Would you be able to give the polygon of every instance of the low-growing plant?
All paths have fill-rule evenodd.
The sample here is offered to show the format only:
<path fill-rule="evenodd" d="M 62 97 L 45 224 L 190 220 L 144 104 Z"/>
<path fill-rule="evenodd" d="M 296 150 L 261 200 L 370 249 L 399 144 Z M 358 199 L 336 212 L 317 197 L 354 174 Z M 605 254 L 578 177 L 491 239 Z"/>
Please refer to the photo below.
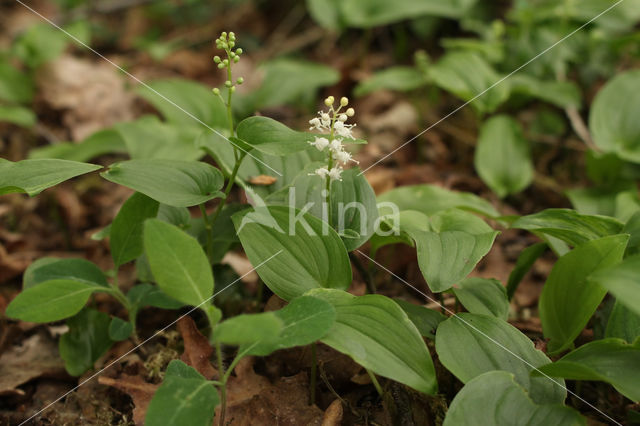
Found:
<path fill-rule="evenodd" d="M 210 425 L 219 404 L 219 424 L 225 424 L 226 385 L 238 363 L 246 356 L 264 356 L 281 349 L 323 343 L 351 357 L 367 371 L 375 388 L 383 395 L 388 389 L 378 376 L 401 383 L 423 394 L 437 395 L 439 382 L 431 355 L 436 353 L 440 363 L 465 385 L 452 402 L 444 424 L 501 424 L 517 417 L 527 424 L 585 424 L 585 418 L 568 406 L 565 379 L 607 382 L 632 402 L 640 401 L 640 342 L 638 284 L 639 213 L 634 211 L 628 220 L 554 208 L 523 217 L 504 216 L 490 203 L 471 193 L 455 192 L 431 184 L 396 188 L 377 197 L 358 167 L 346 168 L 353 161 L 350 148 L 367 142 L 354 136 L 355 111 L 346 97 L 325 99 L 326 110 L 308 122 L 315 132 L 297 131 L 268 117 L 254 116 L 236 122 L 233 103 L 237 85 L 244 81 L 232 72 L 242 55 L 234 33 L 223 33 L 216 42 L 226 57 L 213 59 L 227 74 L 227 82 L 203 103 L 216 102 L 205 128 L 185 127 L 183 134 L 170 134 L 176 159 L 138 151 L 136 158 L 111 164 L 101 177 L 134 190 L 111 224 L 95 238 L 109 237 L 114 270 L 105 272 L 87 260 L 43 258 L 33 263 L 24 274 L 22 291 L 6 308 L 7 317 L 30 322 L 68 321 L 69 331 L 60 338 L 60 353 L 70 374 L 81 375 L 116 341 L 132 338 L 137 343 L 136 316 L 143 307 L 200 309 L 208 324 L 206 331 L 215 351 L 218 376 L 210 380 L 182 361 L 172 360 L 146 414 L 147 425 L 185 424 Z M 415 248 L 418 266 L 432 294 L 452 293 L 460 307 L 444 312 L 375 294 L 375 281 L 367 271 L 381 266 L 375 258 L 379 248 L 401 243 Z M 240 245 L 264 284 L 288 304 L 280 310 L 225 318 L 216 304 L 216 267 L 226 252 Z M 545 284 L 539 307 L 543 332 L 548 341 L 546 354 L 508 321 L 509 302 L 525 273 L 548 246 L 559 256 Z M 32 196 L 67 179 L 99 170 L 101 166 L 62 159 L 30 159 L 17 162 L 0 161 L 0 194 L 22 192 Z M 468 277 L 500 234 L 494 227 L 528 230 L 544 241 L 523 251 L 506 287 L 495 280 Z M 576 349 L 575 341 L 599 308 L 608 292 L 616 298 L 604 335 Z M 112 316 L 85 305 L 96 292 L 109 294 L 122 305 L 126 314 Z M 600 122 L 597 104 L 592 113 L 594 130 L 624 132 L 632 141 L 638 130 L 625 120 Z M 135 260 L 139 282 L 125 294 L 117 283 L 119 267 Z M 357 267 L 371 294 L 355 296 L 347 291 L 352 283 L 352 264 Z M 597 96 L 604 97 L 621 82 L 640 88 L 634 73 L 616 79 Z M 229 196 L 237 183 L 246 193 L 251 205 L 232 203 Z M 511 128 L 510 119 L 494 118 L 491 127 Z M 316 366 L 311 368 L 310 395 L 314 401 Z M 268 177 L 269 185 L 251 186 L 255 176 Z M 223 346 L 237 347 L 231 360 L 225 359 Z M 198 206 L 202 217 L 192 218 L 188 208 Z M 219 168 L 198 159 L 206 152 Z M 151 125 L 160 130 L 165 124 L 157 120 Z M 218 199 L 214 212 L 206 203 Z M 167 119 L 175 110 L 160 110 Z M 637 101 L 637 91 L 627 95 Z M 565 355 L 553 362 L 549 356 Z"/>

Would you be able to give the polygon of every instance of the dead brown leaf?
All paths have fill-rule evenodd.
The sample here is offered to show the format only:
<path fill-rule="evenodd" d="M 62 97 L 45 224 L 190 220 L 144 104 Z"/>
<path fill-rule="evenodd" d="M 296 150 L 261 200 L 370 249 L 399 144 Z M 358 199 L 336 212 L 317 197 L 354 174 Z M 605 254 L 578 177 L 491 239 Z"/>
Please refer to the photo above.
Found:
<path fill-rule="evenodd" d="M 37 73 L 37 81 L 42 98 L 52 109 L 61 111 L 64 124 L 69 128 L 73 140 L 81 140 L 98 130 L 108 127 L 118 122 L 133 119 L 133 106 L 134 96 L 125 89 L 125 82 L 113 66 L 102 61 L 98 62 L 93 62 L 68 56 L 64 56 L 47 64 Z"/>
<path fill-rule="evenodd" d="M 0 395 L 22 395 L 25 393 L 17 387 L 41 376 L 56 377 L 65 376 L 64 364 L 59 356 L 56 343 L 46 335 L 40 333 L 32 336 L 24 340 L 20 346 L 14 346 L 8 349 L 0 358 Z"/>
<path fill-rule="evenodd" d="M 177 324 L 178 329 L 184 341 L 184 352 L 180 359 L 197 370 L 201 374 L 206 378 L 210 380 L 217 375 L 217 370 L 213 368 L 209 360 L 213 353 L 213 349 L 205 336 L 200 333 L 191 317 L 185 316 L 180 319 Z"/>
<path fill-rule="evenodd" d="M 138 425 L 144 424 L 144 420 L 148 406 L 159 385 L 146 382 L 140 375 L 132 375 L 123 374 L 119 377 L 115 378 L 100 376 L 97 381 L 101 384 L 113 387 L 131 396 L 134 404 L 133 417 L 134 422 Z"/>
<path fill-rule="evenodd" d="M 342 403 L 339 399 L 335 399 L 329 406 L 325 411 L 322 420 L 321 426 L 337 426 L 341 425 L 343 416 L 343 408 Z"/>

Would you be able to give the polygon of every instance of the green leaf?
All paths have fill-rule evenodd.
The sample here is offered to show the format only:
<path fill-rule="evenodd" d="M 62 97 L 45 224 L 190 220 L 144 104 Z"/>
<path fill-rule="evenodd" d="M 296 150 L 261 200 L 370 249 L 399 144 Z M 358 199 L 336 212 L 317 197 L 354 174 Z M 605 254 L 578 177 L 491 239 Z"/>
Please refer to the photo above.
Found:
<path fill-rule="evenodd" d="M 101 166 L 90 164 L 64 160 L 50 159 L 24 160 L 16 162 L 11 162 L 6 160 L 0 159 L 0 195 L 11 193 L 26 193 L 30 196 L 34 196 L 46 189 L 74 177 L 94 171 L 102 168 Z"/>
<path fill-rule="evenodd" d="M 269 288 L 280 297 L 286 300 L 290 300 L 314 288 L 327 288 L 346 289 L 350 286 L 352 278 L 351 266 L 346 248 L 337 233 L 325 223 L 313 216 L 295 209 L 282 206 L 262 207 L 258 206 L 253 210 L 236 213 L 232 218 L 242 245 L 251 263 L 256 266 L 270 259 L 256 270 L 258 274 Z"/>
<path fill-rule="evenodd" d="M 252 92 L 234 99 L 234 106 L 242 117 L 250 116 L 256 111 L 283 105 L 291 105 L 296 106 L 313 104 L 317 98 L 318 89 L 336 84 L 340 78 L 340 73 L 331 67 L 322 64 L 305 61 L 283 58 L 279 58 L 262 64 L 258 69 L 264 76 L 258 88 Z M 326 9 L 330 6 L 324 2 L 322 7 Z"/>
<path fill-rule="evenodd" d="M 12 318 L 30 322 L 51 322 L 70 317 L 79 312 L 86 303 L 92 293 L 100 291 L 108 291 L 108 289 L 98 285 L 64 279 L 53 279 L 24 290 L 10 303 L 5 312 L 6 316 Z"/>
<path fill-rule="evenodd" d="M 491 371 L 480 375 L 469 381 L 455 397 L 450 406 L 442 426 L 452 426 L 469 424 L 527 426 L 562 425 L 586 425 L 585 421 L 576 410 L 559 404 L 536 405 L 530 398 L 526 391 L 514 379 L 514 375 L 503 371 Z"/>
<path fill-rule="evenodd" d="M 44 257 L 35 261 L 28 267 L 23 276 L 23 289 L 27 289 L 35 286 L 41 283 L 52 280 L 69 280 L 91 285 L 96 285 L 105 287 L 109 286 L 105 276 L 101 270 L 93 263 L 87 260 L 78 258 L 60 258 Z"/>
<path fill-rule="evenodd" d="M 112 164 L 107 172 L 101 173 L 101 176 L 108 180 L 140 192 L 161 203 L 176 207 L 188 207 L 201 204 L 212 199 L 224 196 L 220 190 L 224 182 L 224 178 L 219 170 L 212 166 L 202 162 L 192 161 L 179 161 L 156 159 L 149 160 L 133 160 Z"/>
<path fill-rule="evenodd" d="M 479 175 L 486 184 L 501 198 L 520 192 L 530 185 L 534 176 L 534 169 L 528 142 L 524 138 L 520 125 L 516 120 L 506 115 L 500 115 L 491 118 L 482 125 L 475 153 L 474 161 L 475 167 Z"/>
<path fill-rule="evenodd" d="M 29 128 L 35 125 L 37 121 L 37 117 L 33 111 L 27 107 L 11 105 L 7 106 L 3 105 L 0 105 L 0 122 L 6 122 L 18 125 L 24 127 Z"/>
<path fill-rule="evenodd" d="M 433 67 L 429 68 L 429 75 L 435 85 L 453 94 L 467 102 L 474 99 L 470 106 L 480 113 L 490 113 L 494 111 L 504 102 L 508 99 L 510 92 L 508 85 L 497 84 L 502 77 L 479 55 L 473 52 L 467 51 L 457 52 L 446 53 Z M 470 74 L 469 70 L 474 70 Z"/>
<path fill-rule="evenodd" d="M 134 121 L 115 124 L 115 128 L 124 142 L 132 159 L 160 159 L 190 161 L 197 160 L 202 157 L 202 152 L 194 142 L 201 129 L 188 126 L 162 122 L 155 116 L 144 116 Z"/>
<path fill-rule="evenodd" d="M 595 282 L 587 279 L 589 275 L 598 270 L 612 266 L 621 261 L 628 239 L 627 235 L 616 235 L 587 242 L 579 246 L 559 259 L 554 266 L 543 288 L 539 303 L 540 316 L 545 337 L 549 338 L 548 347 L 549 353 L 557 353 L 569 347 L 585 326 L 606 294 L 606 290 Z"/>
<path fill-rule="evenodd" d="M 143 241 L 149 265 L 158 285 L 168 296 L 181 302 L 194 306 L 198 306 L 213 295 L 214 280 L 210 264 L 202 248 L 195 239 L 176 227 L 156 219 L 150 219 L 145 222 Z"/>
<path fill-rule="evenodd" d="M 106 353 L 113 343 L 112 339 L 109 336 L 109 326 L 111 321 L 110 317 L 106 314 L 93 309 L 85 309 L 73 317 L 67 320 L 69 331 L 61 336 L 59 343 L 59 352 L 61 357 L 65 362 L 65 367 L 68 373 L 74 376 L 80 376 L 88 370 L 92 368 L 97 360 Z"/>
<path fill-rule="evenodd" d="M 59 29 L 52 26 L 48 23 L 36 23 L 38 24 L 28 26 L 27 30 L 19 36 L 12 47 L 15 54 L 24 63 L 32 68 L 36 68 L 48 61 L 55 59 L 63 53 L 71 39 Z"/>
<path fill-rule="evenodd" d="M 334 31 L 340 30 L 343 26 L 341 21 L 340 10 L 340 0 L 306 0 L 305 2 L 308 11 L 314 21 L 324 28 Z"/>
<path fill-rule="evenodd" d="M 633 343 L 636 339 L 640 338 L 640 314 L 635 313 L 619 300 L 616 300 L 608 319 L 605 333 L 605 337 L 621 338 L 622 339 L 629 343 Z"/>
<path fill-rule="evenodd" d="M 612 293 L 618 301 L 640 316 L 640 254 L 627 258 L 617 265 L 595 272 L 588 277 L 588 284 L 597 286 Z"/>
<path fill-rule="evenodd" d="M 348 26 L 363 28 L 383 25 L 407 19 L 414 19 L 421 16 L 438 16 L 454 18 L 463 16 L 475 4 L 477 0 L 452 0 L 444 2 L 437 0 L 398 0 L 391 2 L 384 0 L 344 0 L 341 4 L 342 15 Z"/>
<path fill-rule="evenodd" d="M 249 145 L 253 148 L 269 155 L 283 156 L 308 149 L 309 145 L 308 142 L 313 141 L 317 135 L 293 130 L 281 123 L 267 117 L 256 116 L 250 117 L 240 122 L 237 127 L 238 138 Z"/>
<path fill-rule="evenodd" d="M 216 326 L 213 337 L 214 341 L 226 344 L 235 345 L 249 344 L 257 342 L 263 339 L 268 340 L 274 339 L 281 333 L 283 326 L 282 321 L 276 316 L 274 312 L 262 312 L 264 313 L 238 315 L 223 322 Z"/>
<path fill-rule="evenodd" d="M 79 143 L 68 142 L 49 145 L 29 150 L 29 159 L 53 158 L 83 162 L 88 161 L 94 158 L 105 154 L 114 153 L 127 153 L 127 148 L 123 139 L 117 131 L 113 129 L 106 129 L 95 133 Z"/>
<path fill-rule="evenodd" d="M 154 395 L 149 405 L 145 419 L 145 426 L 160 426 L 186 424 L 193 426 L 212 426 L 215 408 L 220 403 L 218 394 L 214 386 L 210 383 L 193 368 L 178 360 L 174 360 L 169 363 L 163 382 Z"/>
<path fill-rule="evenodd" d="M 385 89 L 404 92 L 412 91 L 426 85 L 428 81 L 425 75 L 418 69 L 414 67 L 399 66 L 387 68 L 381 71 L 377 72 L 367 79 L 359 83 L 354 90 L 354 95 L 358 97 L 363 96 L 376 91 Z"/>
<path fill-rule="evenodd" d="M 229 128 L 226 109 L 225 105 L 218 97 L 214 95 L 209 87 L 190 80 L 176 78 L 151 81 L 146 83 L 148 87 L 141 85 L 136 92 L 154 106 L 168 121 L 177 125 L 190 127 L 202 125 L 198 120 L 213 128 Z"/>
<path fill-rule="evenodd" d="M 132 334 L 133 330 L 133 323 L 126 321 L 114 316 L 109 324 L 108 331 L 109 338 L 114 341 L 122 341 L 128 338 Z"/>
<path fill-rule="evenodd" d="M 620 233 L 622 229 L 623 224 L 617 220 L 607 216 L 585 215 L 579 213 L 574 210 L 566 209 L 547 209 L 537 213 L 522 217 L 515 221 L 511 226 L 512 228 L 523 229 L 533 232 L 537 235 L 546 234 L 558 238 L 572 246 L 576 246 L 592 240 Z"/>
<path fill-rule="evenodd" d="M 494 230 L 481 219 L 474 215 L 457 209 L 451 209 L 432 216 L 431 231 L 412 229 L 405 230 L 415 241 L 417 249 L 418 265 L 432 292 L 441 292 L 447 290 L 455 283 L 463 279 L 474 269 L 476 265 L 490 250 L 496 237 L 499 232 Z"/>
<path fill-rule="evenodd" d="M 134 286 L 127 294 L 127 298 L 134 307 L 138 309 L 148 306 L 158 307 L 164 309 L 177 309 L 185 305 L 184 304 L 168 296 L 157 286 L 147 283 L 142 283 Z"/>
<path fill-rule="evenodd" d="M 635 70 L 619 74 L 608 82 L 596 96 L 591 107 L 589 121 L 589 127 L 595 144 L 605 152 L 613 152 L 623 159 L 634 162 L 640 162 L 640 123 L 637 119 L 637 112 L 640 108 L 640 70 Z"/>
<path fill-rule="evenodd" d="M 436 331 L 436 350 L 440 360 L 445 367 L 465 384 L 484 373 L 495 370 L 501 370 L 513 373 L 516 382 L 524 388 L 535 403 L 542 404 L 562 404 L 566 396 L 563 380 L 554 382 L 544 377 L 531 377 L 530 373 L 535 369 L 551 362 L 541 351 L 534 348 L 533 342 L 518 330 L 506 322 L 495 317 L 468 313 L 461 313 L 441 323 Z"/>
<path fill-rule="evenodd" d="M 396 298 L 397 299 L 393 299 L 403 310 L 414 324 L 422 336 L 431 339 L 435 339 L 435 332 L 439 324 L 448 317 L 437 311 Z"/>
<path fill-rule="evenodd" d="M 283 326 L 281 331 L 275 339 L 262 339 L 257 343 L 240 348 L 239 352 L 249 355 L 265 356 L 277 350 L 310 344 L 324 337 L 333 325 L 336 318 L 336 312 L 333 306 L 325 300 L 310 296 L 302 296 L 292 300 L 286 307 L 272 313 L 281 321 Z"/>
<path fill-rule="evenodd" d="M 528 247 L 521 252 L 512 271 L 509 276 L 507 286 L 507 292 L 508 300 L 511 300 L 518 286 L 526 274 L 531 268 L 535 262 L 545 251 L 547 247 L 547 243 L 537 243 Z"/>
<path fill-rule="evenodd" d="M 323 299 L 332 304 L 336 311 L 336 320 L 332 328 L 321 341 L 340 352 L 348 355 L 361 365 L 379 375 L 395 380 L 423 393 L 434 394 L 438 391 L 434 367 L 428 350 L 417 329 L 404 312 L 393 300 L 381 295 L 368 295 L 357 297 L 343 291 L 328 289 L 316 289 L 307 294 Z"/>
<path fill-rule="evenodd" d="M 541 372 L 550 376 L 561 377 L 573 380 L 592 380 L 603 381 L 611 384 L 621 393 L 636 403 L 640 400 L 640 358 L 640 339 L 633 344 L 628 344 L 621 339 L 609 338 L 588 343 L 571 352 L 552 364 L 540 368 Z"/>
<path fill-rule="evenodd" d="M 393 203 L 401 210 L 415 210 L 424 214 L 430 216 L 440 211 L 456 207 L 461 209 L 473 211 L 489 217 L 497 217 L 500 215 L 497 211 L 490 203 L 474 194 L 448 190 L 435 185 L 421 184 L 422 185 L 403 186 L 384 193 L 378 197 L 378 203 L 388 202 Z"/>
<path fill-rule="evenodd" d="M 143 252 L 143 224 L 146 219 L 156 217 L 159 207 L 159 203 L 143 194 L 136 192 L 124 203 L 114 220 L 111 227 L 110 236 L 110 242 L 111 254 L 116 268 L 140 256 Z"/>
<path fill-rule="evenodd" d="M 520 74 L 512 75 L 508 81 L 513 93 L 517 93 L 536 98 L 546 101 L 560 108 L 568 108 L 570 107 L 579 108 L 581 104 L 581 95 L 579 87 L 574 82 L 548 81 L 539 80 L 526 74 Z"/>
<path fill-rule="evenodd" d="M 4 62 L 0 62 L 0 100 L 10 103 L 18 103 L 22 104 L 31 102 L 32 99 L 35 93 L 35 85 L 33 80 L 29 74 L 23 72 Z"/>
<path fill-rule="evenodd" d="M 631 235 L 629 241 L 627 248 L 626 255 L 631 255 L 640 254 L 640 212 L 637 212 L 629 218 L 621 232 L 622 233 Z"/>
<path fill-rule="evenodd" d="M 489 315 L 507 321 L 509 310 L 509 304 L 505 288 L 499 281 L 494 279 L 474 278 L 467 278 L 452 288 L 455 295 L 463 306 L 471 313 Z"/>

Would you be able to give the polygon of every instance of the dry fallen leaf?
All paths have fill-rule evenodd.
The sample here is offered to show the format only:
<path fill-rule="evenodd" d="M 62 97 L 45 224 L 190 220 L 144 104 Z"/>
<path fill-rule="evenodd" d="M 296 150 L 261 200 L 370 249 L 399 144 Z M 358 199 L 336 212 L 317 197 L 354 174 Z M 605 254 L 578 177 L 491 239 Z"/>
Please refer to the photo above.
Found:
<path fill-rule="evenodd" d="M 217 375 L 217 370 L 213 368 L 209 360 L 213 353 L 213 349 L 206 338 L 200 333 L 191 317 L 185 316 L 180 319 L 177 324 L 178 329 L 184 341 L 184 352 L 180 359 L 187 364 L 193 367 L 206 378 L 210 380 Z"/>
<path fill-rule="evenodd" d="M 259 278 L 252 265 L 248 259 L 244 256 L 234 252 L 230 251 L 225 254 L 225 255 L 220 263 L 229 265 L 241 278 L 241 281 L 247 284 L 256 284 Z"/>
<path fill-rule="evenodd" d="M 343 408 L 342 403 L 339 399 L 335 399 L 329 406 L 325 411 L 323 417 L 321 426 L 337 426 L 341 425 L 342 420 L 343 416 Z"/>
<path fill-rule="evenodd" d="M 134 422 L 138 425 L 144 424 L 144 420 L 148 406 L 153 396 L 159 385 L 146 382 L 140 375 L 130 375 L 124 374 L 117 378 L 102 376 L 98 377 L 98 383 L 113 387 L 131 396 L 134 404 L 133 417 Z"/>
<path fill-rule="evenodd" d="M 277 181 L 277 178 L 273 176 L 265 175 L 260 175 L 252 177 L 248 178 L 248 183 L 254 185 L 263 186 L 267 186 L 271 185 Z"/>
<path fill-rule="evenodd" d="M 65 375 L 64 364 L 59 356 L 56 343 L 50 338 L 43 334 L 35 334 L 22 342 L 22 345 L 9 348 L 0 358 L 0 395 L 14 394 L 15 395 L 22 395 L 25 393 L 17 387 L 29 381 L 42 376 L 52 377 Z"/>

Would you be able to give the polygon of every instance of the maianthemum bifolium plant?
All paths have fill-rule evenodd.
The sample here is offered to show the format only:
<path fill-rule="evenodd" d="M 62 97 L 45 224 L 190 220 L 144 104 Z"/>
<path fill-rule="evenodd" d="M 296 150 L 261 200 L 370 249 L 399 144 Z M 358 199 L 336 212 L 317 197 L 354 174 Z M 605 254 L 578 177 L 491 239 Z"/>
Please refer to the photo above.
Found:
<path fill-rule="evenodd" d="M 156 84 L 184 88 L 182 105 L 207 105 L 208 129 L 189 127 L 169 134 L 176 139 L 169 154 L 160 159 L 151 152 L 130 152 L 133 159 L 112 164 L 100 176 L 134 190 L 109 227 L 95 238 L 108 237 L 115 269 L 105 272 L 85 259 L 41 258 L 24 273 L 23 290 L 5 310 L 9 318 L 33 322 L 66 321 L 70 330 L 60 338 L 60 353 L 70 374 L 81 375 L 116 341 L 132 338 L 137 343 L 136 316 L 146 305 L 173 310 L 189 305 L 202 311 L 208 322 L 207 334 L 216 351 L 217 377 L 210 381 L 181 360 L 171 361 L 147 412 L 146 425 L 210 425 L 219 404 L 219 422 L 224 425 L 227 383 L 239 361 L 246 356 L 265 356 L 280 349 L 323 343 L 349 356 L 366 370 L 380 395 L 387 391 L 377 376 L 396 381 L 422 393 L 435 396 L 439 389 L 432 356 L 465 385 L 452 401 L 443 424 L 586 424 L 584 417 L 568 406 L 565 379 L 607 382 L 632 403 L 640 401 L 640 305 L 639 212 L 624 220 L 602 215 L 582 214 L 570 209 L 550 209 L 524 217 L 503 216 L 488 202 L 472 194 L 451 191 L 432 185 L 404 186 L 377 196 L 352 159 L 351 148 L 366 142 L 353 136 L 355 111 L 346 97 L 324 99 L 325 109 L 309 122 L 312 132 L 299 132 L 265 116 L 248 117 L 236 123 L 235 88 L 244 81 L 232 73 L 242 54 L 233 33 L 222 33 L 216 44 L 226 57 L 213 59 L 227 74 L 226 84 L 203 101 L 200 93 L 175 82 Z M 374 280 L 365 272 L 369 294 L 357 297 L 347 292 L 352 282 L 352 261 L 363 272 L 363 259 L 374 269 L 377 250 L 396 243 L 415 247 L 420 270 L 433 294 L 452 293 L 466 311 L 452 315 L 376 294 Z M 216 272 L 224 253 L 241 245 L 265 286 L 289 303 L 281 310 L 225 318 L 213 302 L 216 291 L 222 290 Z M 508 322 L 509 302 L 524 275 L 548 246 L 559 257 L 544 286 L 539 307 L 548 353 L 536 349 L 530 339 Z M 0 194 L 23 192 L 32 196 L 67 179 L 102 169 L 99 165 L 59 159 L 31 159 L 15 162 L 0 160 Z M 496 280 L 467 277 L 492 246 L 499 233 L 485 219 L 498 226 L 527 230 L 543 241 L 524 250 L 505 287 Z M 592 109 L 591 124 L 601 131 L 622 129 L 631 141 L 640 136 L 637 126 L 620 118 L 640 100 L 628 87 L 640 88 L 637 73 L 627 73 L 603 88 Z M 616 298 L 604 332 L 576 349 L 574 342 L 598 311 L 608 292 Z M 121 304 L 127 314 L 116 317 L 86 306 L 94 293 L 108 293 Z M 125 294 L 117 284 L 118 268 L 135 261 L 139 282 Z M 631 99 L 613 113 L 598 104 L 621 84 Z M 232 204 L 228 197 L 235 184 L 245 191 L 252 205 Z M 138 135 L 169 127 L 148 119 L 135 125 Z M 251 178 L 262 174 L 274 178 L 270 185 L 250 186 Z M 310 400 L 315 400 L 315 368 L 311 370 Z M 179 122 L 172 111 L 158 107 L 168 121 Z M 188 207 L 200 206 L 202 218 L 191 218 Z M 236 348 L 231 359 L 224 358 L 223 346 Z M 206 152 L 220 168 L 199 160 Z M 220 199 L 211 214 L 205 204 Z M 358 250 L 368 242 L 369 255 Z"/>

